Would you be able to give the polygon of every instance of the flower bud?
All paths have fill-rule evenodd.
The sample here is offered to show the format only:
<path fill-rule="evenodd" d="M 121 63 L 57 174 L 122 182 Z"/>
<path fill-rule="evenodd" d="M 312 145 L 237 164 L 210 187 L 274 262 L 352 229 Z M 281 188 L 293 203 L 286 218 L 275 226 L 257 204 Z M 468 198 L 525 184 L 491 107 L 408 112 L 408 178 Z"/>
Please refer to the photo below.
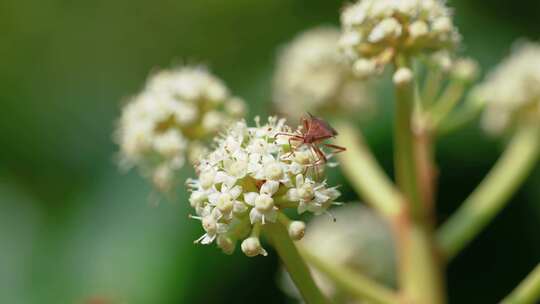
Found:
<path fill-rule="evenodd" d="M 235 241 L 234 241 L 229 237 L 221 235 L 217 237 L 216 243 L 217 241 L 217 246 L 222 249 L 225 254 L 231 254 L 234 252 L 235 248 Z"/>
<path fill-rule="evenodd" d="M 242 250 L 246 256 L 250 257 L 254 257 L 258 255 L 268 256 L 266 250 L 262 247 L 260 243 L 259 238 L 255 237 L 249 237 L 242 242 L 241 247 Z"/>
<path fill-rule="evenodd" d="M 398 86 L 402 86 L 410 83 L 413 79 L 413 75 L 412 71 L 408 68 L 400 68 L 394 73 L 393 78 L 393 80 L 394 84 Z"/>
<path fill-rule="evenodd" d="M 292 240 L 296 241 L 300 240 L 304 237 L 305 233 L 305 230 L 306 226 L 304 222 L 300 221 L 293 221 L 289 224 L 288 229 L 288 233 Z"/>

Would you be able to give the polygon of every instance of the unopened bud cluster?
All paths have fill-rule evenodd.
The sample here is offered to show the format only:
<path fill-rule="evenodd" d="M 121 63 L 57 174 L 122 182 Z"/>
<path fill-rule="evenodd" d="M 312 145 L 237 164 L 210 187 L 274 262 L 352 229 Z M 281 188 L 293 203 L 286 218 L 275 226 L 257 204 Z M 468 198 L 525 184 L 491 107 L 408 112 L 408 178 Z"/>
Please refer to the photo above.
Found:
<path fill-rule="evenodd" d="M 213 136 L 222 128 L 233 121 L 243 116 L 244 108 L 244 102 L 240 99 L 231 95 L 223 82 L 211 74 L 204 67 L 180 67 L 169 70 L 163 70 L 151 76 L 142 92 L 137 95 L 124 107 L 120 121 L 117 137 L 121 150 L 122 161 L 129 166 L 139 166 L 145 174 L 149 175 L 158 188 L 165 191 L 169 189 L 178 170 L 183 166 L 188 152 L 200 151 L 198 142 Z"/>
<path fill-rule="evenodd" d="M 217 245 L 226 253 L 232 253 L 238 241 L 242 241 L 241 249 L 247 256 L 266 255 L 266 251 L 262 247 L 259 240 L 259 232 L 266 224 L 276 222 L 281 211 L 286 208 L 295 208 L 299 214 L 308 211 L 318 214 L 325 212 L 334 202 L 340 194 L 335 187 L 328 187 L 321 178 L 322 170 L 315 170 L 316 157 L 312 151 L 303 146 L 290 146 L 289 136 L 281 133 L 292 131 L 285 124 L 285 120 L 271 117 L 266 124 L 262 124 L 256 118 L 256 127 L 248 127 L 244 121 L 239 122 L 229 128 L 216 142 L 216 148 L 202 159 L 196 167 L 197 178 L 188 180 L 187 184 L 192 192 L 189 200 L 197 215 L 191 217 L 201 221 L 205 234 L 196 241 L 207 245 L 216 240 Z M 290 222 L 288 229 L 290 237 L 296 240 L 303 238 L 305 226 L 300 222 Z"/>
<path fill-rule="evenodd" d="M 454 49 L 458 44 L 461 38 L 452 20 L 451 12 L 443 1 L 435 0 L 361 0 L 356 3 L 346 7 L 342 14 L 341 19 L 343 31 L 340 41 L 340 47 L 349 60 L 353 63 L 353 69 L 359 77 L 366 77 L 381 72 L 386 64 L 390 62 L 399 54 L 413 55 Z"/>
<path fill-rule="evenodd" d="M 485 102 L 486 106 L 482 123 L 487 132 L 497 134 L 511 127 L 518 121 L 531 120 L 540 121 L 540 44 L 528 42 L 517 46 L 512 55 L 499 65 L 475 91 L 475 97 Z"/>
<path fill-rule="evenodd" d="M 297 119 L 306 112 L 317 113 L 341 111 L 347 113 L 363 111 L 370 108 L 373 104 L 368 84 L 354 76 L 342 53 L 339 51 L 338 44 L 340 33 L 339 28 L 329 27 L 318 27 L 302 33 L 281 51 L 277 64 L 277 68 L 274 79 L 274 101 L 279 112 L 292 118 Z"/>

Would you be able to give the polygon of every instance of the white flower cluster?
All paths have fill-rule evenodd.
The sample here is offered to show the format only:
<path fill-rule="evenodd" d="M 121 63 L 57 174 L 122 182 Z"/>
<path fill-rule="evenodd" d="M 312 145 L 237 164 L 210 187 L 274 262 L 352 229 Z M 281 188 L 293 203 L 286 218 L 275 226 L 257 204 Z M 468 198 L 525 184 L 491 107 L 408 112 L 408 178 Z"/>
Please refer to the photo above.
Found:
<path fill-rule="evenodd" d="M 321 113 L 325 111 L 351 111 L 368 110 L 373 104 L 368 87 L 365 82 L 354 76 L 342 53 L 339 51 L 338 44 L 340 33 L 338 28 L 323 26 L 306 31 L 300 34 L 279 53 L 276 72 L 274 78 L 274 101 L 279 111 L 290 118 L 297 119 L 307 111 L 314 113 Z"/>
<path fill-rule="evenodd" d="M 341 19 L 343 31 L 340 41 L 340 46 L 347 57 L 353 64 L 353 69 L 359 77 L 366 77 L 381 72 L 385 65 L 391 61 L 397 53 L 411 54 L 428 53 L 444 50 L 453 50 L 457 45 L 461 38 L 452 21 L 451 12 L 446 6 L 444 2 L 439 0 L 361 0 L 356 3 L 346 7 L 342 14 Z"/>
<path fill-rule="evenodd" d="M 336 187 L 328 187 L 325 181 L 320 180 L 321 170 L 315 171 L 313 165 L 316 160 L 315 154 L 304 146 L 289 146 L 289 136 L 280 133 L 292 131 L 285 124 L 285 120 L 272 117 L 262 126 L 257 118 L 255 127 L 248 127 L 244 121 L 236 123 L 227 132 L 217 139 L 217 147 L 195 166 L 199 178 L 188 180 L 187 184 L 191 191 L 190 202 L 197 215 L 192 217 L 201 220 L 205 233 L 197 242 L 209 244 L 216 240 L 219 247 L 226 253 L 232 253 L 238 240 L 243 240 L 241 247 L 243 252 L 248 256 L 267 255 L 261 246 L 258 238 L 261 227 L 270 222 L 275 222 L 281 210 L 288 208 L 296 208 L 298 213 L 308 211 L 318 214 L 325 212 L 340 194 Z M 288 228 L 292 237 L 298 239 L 304 234 L 299 224 Z"/>
<path fill-rule="evenodd" d="M 540 120 L 540 44 L 529 42 L 520 44 L 514 51 L 513 54 L 502 63 L 492 72 L 488 76 L 484 83 L 479 86 L 475 92 L 476 96 L 481 100 L 486 103 L 486 108 L 482 122 L 484 129 L 490 133 L 497 134 L 511 127 L 516 120 L 522 119 L 530 115 L 536 120 Z"/>
<path fill-rule="evenodd" d="M 123 109 L 117 133 L 117 139 L 120 145 L 122 160 L 127 166 L 139 165 L 145 174 L 149 174 L 158 188 L 165 191 L 169 189 L 176 173 L 184 164 L 187 151 L 199 141 L 214 135 L 223 127 L 242 116 L 244 111 L 244 102 L 236 97 L 232 97 L 223 82 L 211 74 L 204 67 L 181 67 L 174 69 L 161 71 L 151 76 L 142 92 L 131 100 Z"/>

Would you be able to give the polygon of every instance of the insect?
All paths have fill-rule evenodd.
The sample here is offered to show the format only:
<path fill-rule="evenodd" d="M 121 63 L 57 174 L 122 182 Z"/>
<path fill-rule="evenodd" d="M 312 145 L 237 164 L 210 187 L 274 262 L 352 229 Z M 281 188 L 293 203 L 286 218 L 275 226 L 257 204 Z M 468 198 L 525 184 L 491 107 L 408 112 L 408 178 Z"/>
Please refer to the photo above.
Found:
<path fill-rule="evenodd" d="M 340 146 L 324 143 L 325 140 L 333 138 L 338 135 L 337 131 L 333 128 L 327 122 L 308 113 L 308 116 L 301 118 L 301 123 L 302 127 L 297 129 L 294 133 L 289 133 L 283 132 L 276 134 L 276 137 L 282 135 L 289 136 L 289 144 L 291 148 L 291 153 L 294 153 L 296 149 L 304 145 L 305 145 L 316 155 L 317 159 L 311 166 L 316 166 L 324 164 L 328 161 L 327 157 L 321 149 L 321 145 L 325 147 L 333 149 L 332 153 L 335 154 L 346 151 L 346 148 Z M 292 142 L 299 142 L 296 146 L 292 146 Z"/>

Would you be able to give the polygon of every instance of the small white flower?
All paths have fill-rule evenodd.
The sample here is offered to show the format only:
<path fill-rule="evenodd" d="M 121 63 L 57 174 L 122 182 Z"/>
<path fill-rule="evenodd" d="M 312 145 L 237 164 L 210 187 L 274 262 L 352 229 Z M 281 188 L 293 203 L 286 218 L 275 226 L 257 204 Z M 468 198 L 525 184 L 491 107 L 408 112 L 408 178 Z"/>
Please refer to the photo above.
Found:
<path fill-rule="evenodd" d="M 482 125 L 487 132 L 494 134 L 499 134 L 504 131 L 509 130 L 517 121 L 532 120 L 540 120 L 540 44 L 529 42 L 523 42 L 516 47 L 511 55 L 506 59 L 493 71 L 489 74 L 484 82 L 475 89 L 474 96 L 487 104 L 482 120 Z"/>
<path fill-rule="evenodd" d="M 338 196 L 339 192 L 333 188 L 328 188 L 325 182 L 319 182 L 307 173 L 315 160 L 312 152 L 304 147 L 290 147 L 286 136 L 275 136 L 279 133 L 292 131 L 284 124 L 284 120 L 271 117 L 266 124 L 261 124 L 260 120 L 256 119 L 256 127 L 249 127 L 242 121 L 232 126 L 216 140 L 214 150 L 204 155 L 195 167 L 199 178 L 188 180 L 187 185 L 192 192 L 189 201 L 197 214 L 196 218 L 201 219 L 206 233 L 198 240 L 207 245 L 217 238 L 218 245 L 225 253 L 231 253 L 237 240 L 245 239 L 247 235 L 252 235 L 242 243 L 242 250 L 249 256 L 266 253 L 258 242 L 259 229 L 264 229 L 265 224 L 276 222 L 281 209 L 293 207 L 301 212 L 310 211 L 318 214 L 326 211 Z M 296 226 L 295 233 L 296 239 L 300 238 L 301 228 Z M 321 176 L 324 172 L 322 168 L 317 171 Z"/>
<path fill-rule="evenodd" d="M 353 32 L 340 38 L 339 29 L 331 27 L 318 27 L 301 33 L 292 40 L 279 54 L 274 80 L 273 100 L 278 110 L 292 119 L 296 121 L 306 112 L 319 113 L 330 111 L 348 113 L 364 113 L 374 105 L 369 85 L 362 80 L 354 76 L 347 63 L 345 57 L 339 50 L 339 44 L 354 45 L 361 40 L 357 33 Z M 349 90 L 352 86 L 355 90 Z"/>
<path fill-rule="evenodd" d="M 219 223 L 212 215 L 208 215 L 201 218 L 202 225 L 206 233 L 194 242 L 204 244 L 208 244 L 212 243 L 215 238 L 221 233 L 225 233 L 227 230 L 227 225 L 223 223 Z"/>
<path fill-rule="evenodd" d="M 390 63 L 396 55 L 403 52 L 412 55 L 442 51 L 453 51 L 458 45 L 461 38 L 451 19 L 451 12 L 445 5 L 445 1 L 433 0 L 361 0 L 349 6 L 343 11 L 341 20 L 342 28 L 342 37 L 340 41 L 340 46 L 347 59 L 352 63 L 353 69 L 360 77 L 366 77 L 381 72 L 386 64 Z"/>
<path fill-rule="evenodd" d="M 264 225 L 267 222 L 275 222 L 277 215 L 278 208 L 274 205 L 274 201 L 272 196 L 279 188 L 279 182 L 273 181 L 267 181 L 261 186 L 260 193 L 252 192 L 244 194 L 245 202 L 249 205 L 253 207 L 250 212 L 250 218 L 251 224 L 260 223 Z"/>
<path fill-rule="evenodd" d="M 216 191 L 216 192 L 209 195 L 208 199 L 211 205 L 215 207 L 218 213 L 219 217 L 223 216 L 227 220 L 232 219 L 233 212 L 238 213 L 242 213 L 246 211 L 247 207 L 242 201 L 238 200 L 239 197 L 242 193 L 242 187 L 237 185 L 231 188 L 225 184 L 223 184 L 220 191 Z"/>
<path fill-rule="evenodd" d="M 242 102 L 239 98 L 231 96 L 223 83 L 204 68 L 187 66 L 174 69 L 160 71 L 149 78 L 143 91 L 132 99 L 123 109 L 116 135 L 121 151 L 122 163 L 132 166 L 138 166 L 156 182 L 157 187 L 163 189 L 163 185 L 173 181 L 163 179 L 166 175 L 163 168 L 169 168 L 168 176 L 175 176 L 177 171 L 183 166 L 188 152 L 191 148 L 191 144 L 200 145 L 200 140 L 206 140 L 214 136 L 220 129 L 229 125 L 233 120 L 238 118 L 239 110 Z M 238 110 L 232 111 L 224 109 L 230 104 Z"/>
<path fill-rule="evenodd" d="M 295 188 L 290 189 L 287 193 L 288 198 L 292 201 L 298 202 L 298 213 L 304 213 L 306 210 L 318 214 L 323 213 L 328 208 L 328 204 L 332 204 L 336 198 L 341 194 L 335 188 L 326 188 L 325 183 L 320 183 L 318 184 L 312 180 L 300 174 L 296 176 L 296 183 Z"/>

